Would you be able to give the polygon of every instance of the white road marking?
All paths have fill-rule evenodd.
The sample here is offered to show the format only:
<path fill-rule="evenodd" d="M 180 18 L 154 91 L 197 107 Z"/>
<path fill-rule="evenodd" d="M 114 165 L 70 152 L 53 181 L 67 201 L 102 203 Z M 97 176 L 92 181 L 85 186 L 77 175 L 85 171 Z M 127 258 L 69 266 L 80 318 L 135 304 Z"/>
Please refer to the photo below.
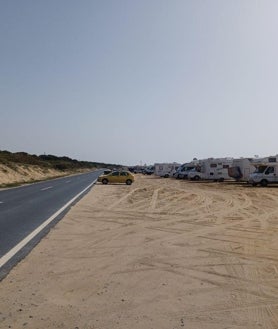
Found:
<path fill-rule="evenodd" d="M 0 204 L 3 204 L 5 202 L 0 201 Z"/>
<path fill-rule="evenodd" d="M 67 183 L 71 182 L 71 180 L 70 180 L 68 181 L 64 182 Z"/>
<path fill-rule="evenodd" d="M 53 188 L 53 186 L 49 186 L 51 187 L 47 187 L 40 190 L 43 191 Z"/>
<path fill-rule="evenodd" d="M 3 256 L 0 259 L 0 268 L 6 263 L 19 251 L 25 246 L 39 233 L 49 224 L 61 213 L 72 203 L 94 184 L 96 183 L 97 179 L 96 179 L 89 185 L 83 190 L 79 193 L 60 209 L 44 222 L 37 228 L 32 232 L 25 238 L 14 247 L 7 253 Z"/>

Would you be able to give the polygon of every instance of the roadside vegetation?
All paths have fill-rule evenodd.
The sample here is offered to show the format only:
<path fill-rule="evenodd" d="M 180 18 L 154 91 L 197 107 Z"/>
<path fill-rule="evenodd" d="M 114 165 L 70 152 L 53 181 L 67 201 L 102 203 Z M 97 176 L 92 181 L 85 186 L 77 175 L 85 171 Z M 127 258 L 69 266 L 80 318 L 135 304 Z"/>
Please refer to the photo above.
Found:
<path fill-rule="evenodd" d="M 14 153 L 4 150 L 6 151 L 0 151 L 0 163 L 1 163 L 9 167 L 13 167 L 13 164 L 19 164 L 37 165 L 41 167 L 50 168 L 59 170 L 64 171 L 64 170 L 81 169 L 108 168 L 116 168 L 121 167 L 120 165 L 103 163 L 98 162 L 80 161 L 64 156 L 59 157 L 54 155 L 31 155 L 25 152 L 18 152 Z"/>
<path fill-rule="evenodd" d="M 121 167 L 120 165 L 103 163 L 99 162 L 81 161 L 64 156 L 46 155 L 47 154 L 39 155 L 32 155 L 25 152 L 18 152 L 14 153 L 4 150 L 6 151 L 0 151 L 0 187 L 10 187 L 32 182 L 50 179 L 72 174 L 80 172 L 84 172 L 104 168 L 111 169 Z"/>

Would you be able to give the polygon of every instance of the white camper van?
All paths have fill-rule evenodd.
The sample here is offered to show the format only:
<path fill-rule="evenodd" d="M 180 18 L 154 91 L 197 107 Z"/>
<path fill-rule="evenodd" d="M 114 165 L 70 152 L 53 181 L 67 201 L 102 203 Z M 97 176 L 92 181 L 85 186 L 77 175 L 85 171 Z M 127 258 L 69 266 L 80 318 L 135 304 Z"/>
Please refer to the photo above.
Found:
<path fill-rule="evenodd" d="M 174 175 L 175 178 L 180 179 L 186 179 L 188 178 L 188 174 L 191 170 L 195 169 L 196 166 L 198 166 L 199 162 L 198 160 L 193 160 L 192 162 L 186 163 L 182 165 L 179 167 Z"/>
<path fill-rule="evenodd" d="M 270 156 L 272 157 L 264 158 L 261 162 L 254 163 L 256 169 L 249 177 L 249 183 L 255 186 L 259 184 L 262 186 L 266 186 L 270 184 L 278 183 L 278 156 Z"/>
<path fill-rule="evenodd" d="M 232 164 L 233 159 L 231 158 L 219 158 L 215 159 L 213 158 L 208 158 L 210 159 L 200 160 L 199 166 L 198 166 L 193 170 L 189 172 L 188 177 L 189 179 L 194 180 L 199 180 L 201 179 L 206 180 L 223 181 L 226 179 L 230 179 L 229 175 L 228 174 L 228 169 Z"/>
<path fill-rule="evenodd" d="M 156 163 L 154 166 L 154 174 L 158 176 L 167 178 L 171 176 L 173 176 L 176 171 L 180 166 L 180 164 L 176 163 Z"/>
<path fill-rule="evenodd" d="M 267 163 L 269 164 L 264 164 L 256 165 L 256 169 L 249 177 L 249 183 L 255 186 L 259 184 L 264 187 L 270 184 L 278 183 L 278 163 Z"/>
<path fill-rule="evenodd" d="M 251 158 L 242 158 L 238 159 L 234 159 L 232 164 L 231 167 L 228 168 L 228 173 L 230 177 L 235 179 L 237 181 L 244 181 L 248 182 L 249 178 L 249 175 L 254 172 L 256 168 L 253 163 L 253 159 Z"/>

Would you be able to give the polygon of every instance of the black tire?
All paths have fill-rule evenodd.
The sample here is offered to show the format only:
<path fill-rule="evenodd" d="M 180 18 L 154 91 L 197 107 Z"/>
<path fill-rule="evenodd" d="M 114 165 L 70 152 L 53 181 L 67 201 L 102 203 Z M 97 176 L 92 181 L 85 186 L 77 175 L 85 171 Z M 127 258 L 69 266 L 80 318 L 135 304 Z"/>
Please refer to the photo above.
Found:
<path fill-rule="evenodd" d="M 131 185 L 132 184 L 132 180 L 128 179 L 127 181 L 126 179 L 126 185 Z"/>
<path fill-rule="evenodd" d="M 102 183 L 106 185 L 107 183 L 108 185 L 108 181 L 105 177 L 103 180 L 102 178 Z"/>
<path fill-rule="evenodd" d="M 263 179 L 260 183 L 260 184 L 262 187 L 266 187 L 268 184 L 267 180 Z"/>
<path fill-rule="evenodd" d="M 169 178 L 169 174 L 165 174 L 164 177 L 165 178 Z"/>
<path fill-rule="evenodd" d="M 195 181 L 199 181 L 200 180 L 200 176 L 196 175 L 194 178 Z"/>
<path fill-rule="evenodd" d="M 257 183 L 252 183 L 252 187 L 253 185 L 254 187 L 257 186 Z"/>
<path fill-rule="evenodd" d="M 224 182 L 224 178 L 220 178 L 219 181 L 220 182 Z"/>

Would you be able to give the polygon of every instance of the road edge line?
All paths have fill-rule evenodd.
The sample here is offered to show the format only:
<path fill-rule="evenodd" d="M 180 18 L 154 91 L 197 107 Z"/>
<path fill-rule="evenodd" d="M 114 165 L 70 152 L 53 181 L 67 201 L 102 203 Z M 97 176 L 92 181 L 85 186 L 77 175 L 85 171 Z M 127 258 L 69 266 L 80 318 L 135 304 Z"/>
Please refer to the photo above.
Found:
<path fill-rule="evenodd" d="M 19 243 L 3 256 L 0 259 L 0 269 L 13 257 L 23 248 L 34 238 L 48 225 L 58 216 L 77 199 L 84 193 L 92 186 L 97 182 L 97 179 L 96 179 L 84 189 L 68 202 L 61 208 L 51 216 L 32 232 L 26 237 L 22 240 Z"/>

